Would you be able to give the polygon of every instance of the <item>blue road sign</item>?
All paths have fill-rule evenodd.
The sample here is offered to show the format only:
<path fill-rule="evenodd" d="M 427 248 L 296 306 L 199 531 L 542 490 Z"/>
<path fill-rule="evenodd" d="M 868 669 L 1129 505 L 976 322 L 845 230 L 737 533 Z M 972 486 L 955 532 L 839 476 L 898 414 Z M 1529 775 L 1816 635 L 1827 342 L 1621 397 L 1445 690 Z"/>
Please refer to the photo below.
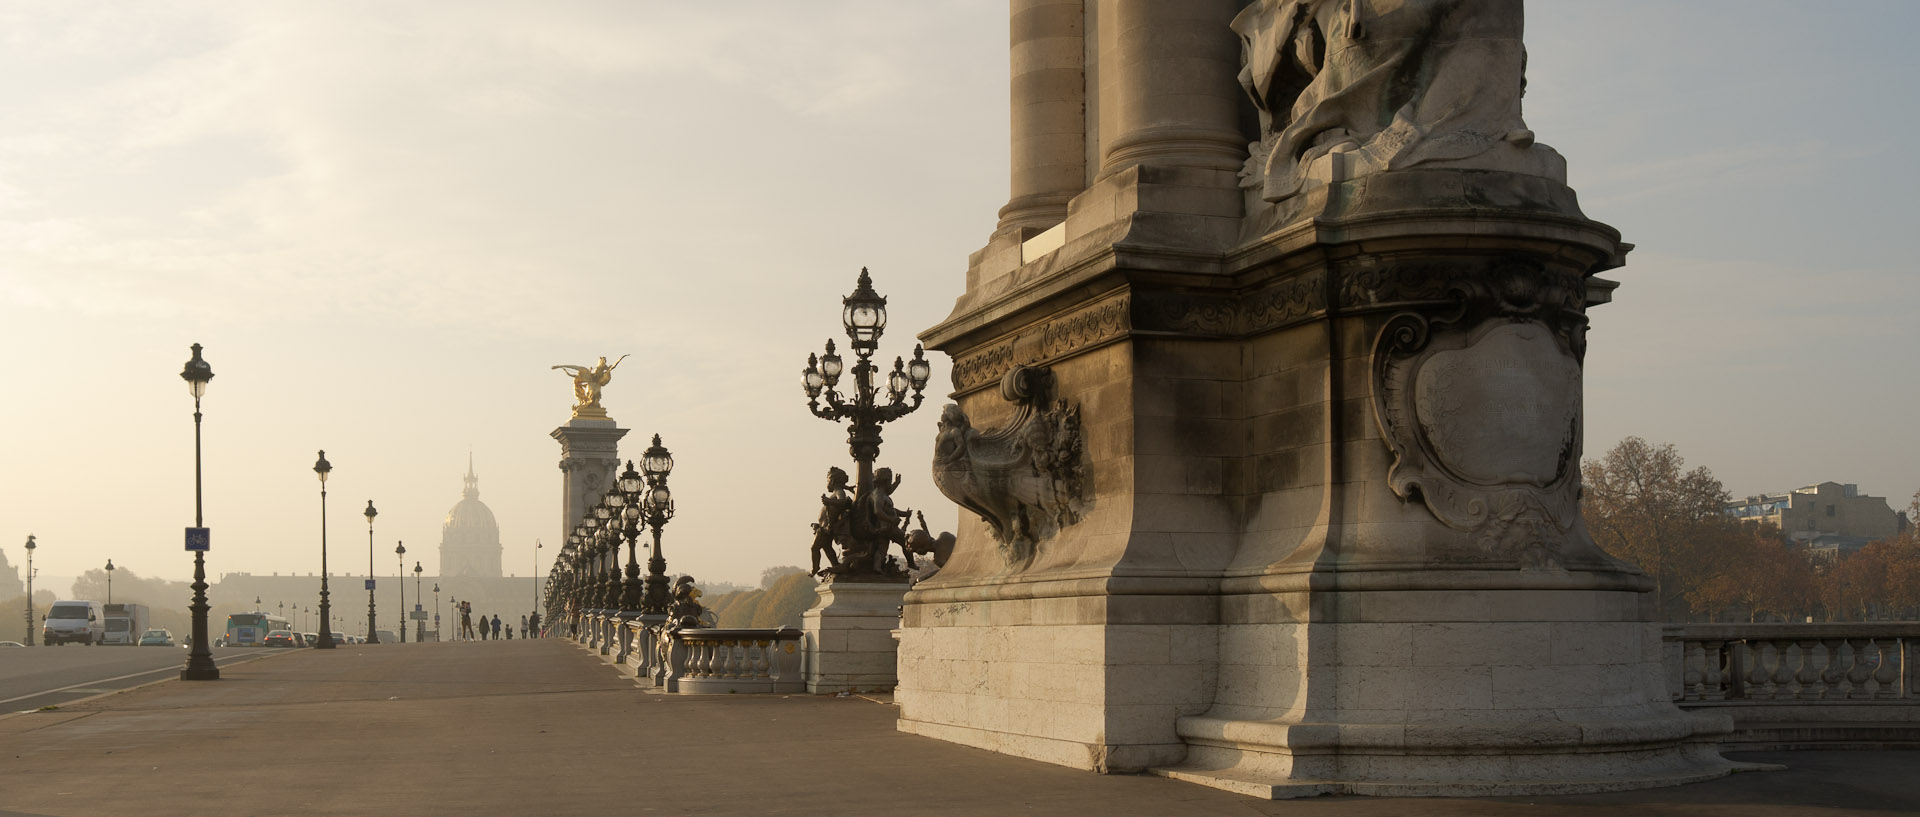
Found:
<path fill-rule="evenodd" d="M 185 551 L 210 551 L 210 529 L 202 527 L 187 527 L 185 531 Z"/>
<path fill-rule="evenodd" d="M 370 578 L 365 581 L 365 589 L 370 590 L 375 590 L 375 580 Z"/>

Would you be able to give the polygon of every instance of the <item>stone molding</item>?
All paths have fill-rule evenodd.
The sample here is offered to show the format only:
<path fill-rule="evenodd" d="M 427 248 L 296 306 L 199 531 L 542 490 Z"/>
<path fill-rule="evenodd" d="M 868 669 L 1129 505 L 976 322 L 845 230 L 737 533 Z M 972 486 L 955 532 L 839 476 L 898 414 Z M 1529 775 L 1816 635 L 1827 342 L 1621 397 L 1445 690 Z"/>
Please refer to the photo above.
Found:
<path fill-rule="evenodd" d="M 1130 293 L 1123 292 L 1115 296 L 1092 304 L 1065 315 L 1022 329 L 973 351 L 957 356 L 952 367 L 952 381 L 958 395 L 995 385 L 1018 366 L 1044 366 L 1126 336 L 1132 326 Z"/>

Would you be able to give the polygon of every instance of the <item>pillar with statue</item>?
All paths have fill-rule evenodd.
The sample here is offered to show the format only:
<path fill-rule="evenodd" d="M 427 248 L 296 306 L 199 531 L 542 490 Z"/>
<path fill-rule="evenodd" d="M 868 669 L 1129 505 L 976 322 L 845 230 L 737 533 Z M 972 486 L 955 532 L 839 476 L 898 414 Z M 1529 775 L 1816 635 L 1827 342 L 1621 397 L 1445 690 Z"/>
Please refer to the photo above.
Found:
<path fill-rule="evenodd" d="M 1711 748 L 1726 720 L 1683 714 L 1668 700 L 1648 577 L 1599 549 L 1580 522 L 1581 384 L 1590 308 L 1607 303 L 1630 245 L 1580 209 L 1559 154 L 1537 141 L 1520 116 L 1525 63 L 1521 0 L 1013 0 L 1012 196 L 949 317 L 920 337 L 952 358 L 955 402 L 941 413 L 934 480 L 964 510 L 950 562 L 903 597 L 897 696 L 902 730 L 1084 769 L 1153 772 L 1269 798 L 1329 793 L 1483 795 L 1635 789 L 1717 777 L 1734 768 Z"/>

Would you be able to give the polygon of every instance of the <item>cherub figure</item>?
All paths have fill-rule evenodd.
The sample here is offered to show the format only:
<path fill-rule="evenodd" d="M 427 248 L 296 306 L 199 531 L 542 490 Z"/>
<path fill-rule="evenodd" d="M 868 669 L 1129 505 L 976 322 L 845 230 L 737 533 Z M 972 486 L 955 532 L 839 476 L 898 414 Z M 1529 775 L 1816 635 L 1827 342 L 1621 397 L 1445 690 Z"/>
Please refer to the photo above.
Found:
<path fill-rule="evenodd" d="M 837 572 L 841 564 L 833 546 L 837 543 L 844 545 L 848 538 L 847 512 L 853 507 L 853 499 L 848 493 L 849 477 L 845 471 L 837 467 L 829 467 L 827 492 L 821 496 L 822 507 L 818 520 L 812 524 L 814 535 L 811 554 L 812 564 L 810 575 L 822 575 L 820 564 L 821 554 L 825 554 L 829 565 L 827 572 Z"/>

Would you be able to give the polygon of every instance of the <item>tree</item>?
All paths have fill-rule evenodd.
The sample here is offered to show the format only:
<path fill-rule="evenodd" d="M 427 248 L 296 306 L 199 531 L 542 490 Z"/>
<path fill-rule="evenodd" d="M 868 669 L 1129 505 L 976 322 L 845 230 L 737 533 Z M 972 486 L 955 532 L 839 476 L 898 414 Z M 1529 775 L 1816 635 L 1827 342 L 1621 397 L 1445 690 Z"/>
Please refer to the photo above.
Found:
<path fill-rule="evenodd" d="M 1690 608 L 1687 597 L 1723 573 L 1725 544 L 1736 540 L 1726 534 L 1739 524 L 1723 512 L 1730 494 L 1705 466 L 1683 472 L 1684 460 L 1672 444 L 1654 445 L 1639 437 L 1627 437 L 1598 460 L 1587 460 L 1583 466 L 1584 485 L 1582 508 L 1586 523 L 1596 542 L 1615 556 L 1639 565 L 1653 576 L 1663 617 L 1684 616 Z"/>
<path fill-rule="evenodd" d="M 784 576 L 796 573 L 806 573 L 805 569 L 798 566 L 785 565 L 769 567 L 763 570 L 760 579 L 760 588 L 764 590 L 770 590 L 778 579 Z"/>
<path fill-rule="evenodd" d="M 1725 564 L 1719 572 L 1699 583 L 1687 596 L 1694 609 L 1707 611 L 1711 619 L 1718 612 L 1731 609 L 1743 612 L 1749 622 L 1759 621 L 1763 615 L 1788 620 L 1813 606 L 1818 598 L 1813 566 L 1805 554 L 1784 541 L 1778 529 L 1770 525 L 1737 525 L 1718 532 L 1726 540 L 1713 547 Z"/>

